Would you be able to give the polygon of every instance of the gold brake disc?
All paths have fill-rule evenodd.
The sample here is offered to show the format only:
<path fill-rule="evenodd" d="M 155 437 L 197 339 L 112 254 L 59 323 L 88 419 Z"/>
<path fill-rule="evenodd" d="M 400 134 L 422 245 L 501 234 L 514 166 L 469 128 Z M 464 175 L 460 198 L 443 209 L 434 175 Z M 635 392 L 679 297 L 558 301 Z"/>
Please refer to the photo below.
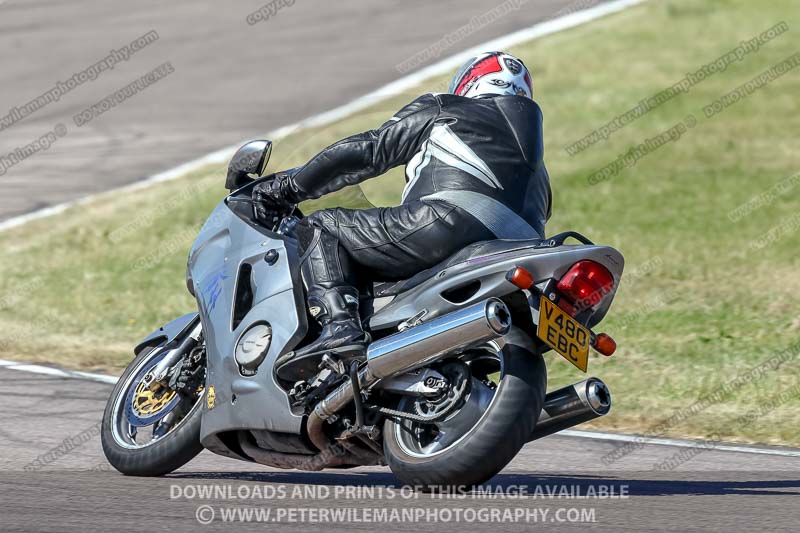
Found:
<path fill-rule="evenodd" d="M 149 388 L 145 386 L 144 382 L 140 382 L 136 390 L 132 403 L 132 409 L 137 416 L 144 417 L 150 416 L 159 412 L 167 406 L 175 396 L 177 392 L 173 390 L 162 390 L 166 388 L 159 384 L 154 384 L 155 390 Z"/>

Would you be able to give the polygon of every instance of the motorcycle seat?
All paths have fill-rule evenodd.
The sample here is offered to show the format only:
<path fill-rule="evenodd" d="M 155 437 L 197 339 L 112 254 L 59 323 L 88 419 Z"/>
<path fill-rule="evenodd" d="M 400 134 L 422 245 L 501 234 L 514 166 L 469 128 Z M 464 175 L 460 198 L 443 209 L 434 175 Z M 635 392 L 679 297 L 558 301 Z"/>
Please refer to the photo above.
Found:
<path fill-rule="evenodd" d="M 395 281 L 377 281 L 373 287 L 373 293 L 376 298 L 396 295 L 411 289 L 432 278 L 442 271 L 464 262 L 534 247 L 540 244 L 544 239 L 537 238 L 533 239 L 501 239 L 477 242 L 467 246 L 440 263 L 428 268 L 405 280 Z"/>

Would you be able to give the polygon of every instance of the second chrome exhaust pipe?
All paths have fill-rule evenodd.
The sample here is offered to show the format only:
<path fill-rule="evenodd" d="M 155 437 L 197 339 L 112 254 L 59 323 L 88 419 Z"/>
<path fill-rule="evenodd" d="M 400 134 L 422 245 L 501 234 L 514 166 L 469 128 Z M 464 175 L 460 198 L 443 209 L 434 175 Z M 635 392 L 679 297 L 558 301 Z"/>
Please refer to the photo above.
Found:
<path fill-rule="evenodd" d="M 546 395 L 542 411 L 535 427 L 528 439 L 529 442 L 549 435 L 608 414 L 611 408 L 611 394 L 604 382 L 597 378 L 592 377 L 588 379 L 551 392 Z"/>

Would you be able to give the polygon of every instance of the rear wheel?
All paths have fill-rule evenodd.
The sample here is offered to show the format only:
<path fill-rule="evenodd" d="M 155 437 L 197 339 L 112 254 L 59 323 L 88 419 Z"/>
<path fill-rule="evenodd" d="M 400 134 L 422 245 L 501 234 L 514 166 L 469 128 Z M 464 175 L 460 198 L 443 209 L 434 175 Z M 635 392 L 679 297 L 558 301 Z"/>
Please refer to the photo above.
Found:
<path fill-rule="evenodd" d="M 203 448 L 200 442 L 201 407 L 204 391 L 200 380 L 189 390 L 174 390 L 162 385 L 147 386 L 145 378 L 165 354 L 159 347 L 147 348 L 135 358 L 117 382 L 105 409 L 101 432 L 101 439 L 104 452 L 111 465 L 123 474 L 139 476 L 160 476 L 175 470 L 195 457 Z M 205 361 L 198 363 L 204 365 Z"/>
<path fill-rule="evenodd" d="M 485 482 L 502 470 L 518 453 L 532 432 L 541 411 L 546 391 L 546 368 L 530 337 L 518 328 L 514 328 L 500 341 L 496 341 L 479 350 L 471 352 L 451 364 L 463 362 L 468 370 L 468 392 L 457 408 L 438 422 L 421 422 L 399 418 L 386 420 L 384 427 L 384 453 L 392 472 L 406 484 L 430 488 L 475 485 Z M 436 404 L 405 396 L 397 406 L 402 411 L 422 414 L 437 409 Z"/>

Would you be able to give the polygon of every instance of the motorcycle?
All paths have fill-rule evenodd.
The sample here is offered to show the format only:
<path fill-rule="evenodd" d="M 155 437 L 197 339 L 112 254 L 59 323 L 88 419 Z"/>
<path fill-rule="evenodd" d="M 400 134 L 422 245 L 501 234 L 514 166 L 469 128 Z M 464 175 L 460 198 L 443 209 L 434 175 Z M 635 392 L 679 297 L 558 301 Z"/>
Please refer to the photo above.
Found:
<path fill-rule="evenodd" d="M 596 245 L 577 232 L 565 232 L 546 239 L 496 240 L 473 243 L 442 263 L 404 280 L 374 280 L 360 290 L 363 325 L 372 338 L 364 360 L 348 365 L 330 353 L 286 376 L 295 350 L 314 340 L 320 332 L 306 306 L 294 229 L 303 215 L 296 206 L 267 224 L 255 219 L 251 191 L 264 177 L 273 145 L 268 141 L 253 141 L 240 148 L 229 164 L 226 186 L 230 194 L 215 208 L 191 248 L 185 281 L 199 308 L 155 330 L 135 347 L 135 357 L 115 386 L 104 412 L 101 441 L 108 461 L 124 475 L 159 476 L 181 467 L 205 448 L 222 456 L 279 468 L 309 470 L 386 464 L 404 484 L 426 487 L 482 484 L 503 469 L 526 443 L 608 414 L 611 407 L 610 389 L 595 376 L 547 393 L 547 373 L 543 355 L 552 350 L 586 373 L 590 348 L 609 357 L 617 346 L 609 336 L 592 330 L 606 315 L 620 281 L 624 263 L 622 255 L 612 247 Z"/>

